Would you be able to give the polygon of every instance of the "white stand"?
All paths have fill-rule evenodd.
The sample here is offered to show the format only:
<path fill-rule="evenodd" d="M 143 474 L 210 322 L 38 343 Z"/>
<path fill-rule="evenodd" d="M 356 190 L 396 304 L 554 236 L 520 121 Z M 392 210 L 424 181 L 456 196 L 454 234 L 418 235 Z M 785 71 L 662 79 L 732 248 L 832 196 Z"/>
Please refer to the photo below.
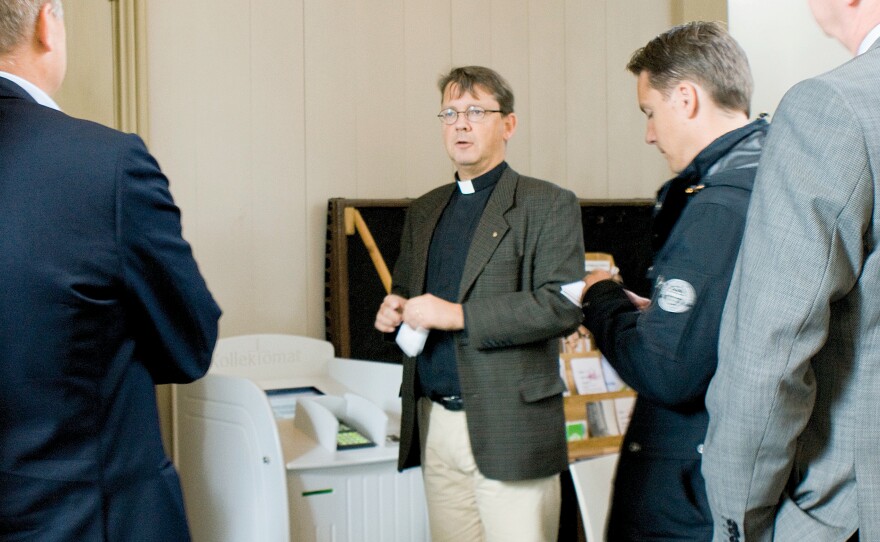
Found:
<path fill-rule="evenodd" d="M 330 343 L 302 337 L 275 335 L 252 335 L 219 340 L 209 375 L 193 384 L 174 386 L 174 417 L 175 460 L 180 472 L 193 539 L 197 542 L 310 541 L 409 542 L 430 540 L 420 469 L 412 469 L 398 474 L 396 437 L 399 432 L 401 366 L 392 364 L 335 358 Z M 326 395 L 297 399 L 295 417 L 277 420 L 265 391 L 315 387 Z M 376 443 L 374 447 L 336 451 L 336 432 L 340 418 Z"/>

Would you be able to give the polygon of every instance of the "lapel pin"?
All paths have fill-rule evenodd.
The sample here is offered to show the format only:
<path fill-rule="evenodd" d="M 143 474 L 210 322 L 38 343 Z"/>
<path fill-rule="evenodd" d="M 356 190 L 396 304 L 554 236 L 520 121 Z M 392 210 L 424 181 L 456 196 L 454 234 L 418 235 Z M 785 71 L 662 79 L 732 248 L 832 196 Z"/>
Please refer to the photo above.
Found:
<path fill-rule="evenodd" d="M 492 234 L 493 238 L 498 236 L 498 232 L 494 230 Z"/>

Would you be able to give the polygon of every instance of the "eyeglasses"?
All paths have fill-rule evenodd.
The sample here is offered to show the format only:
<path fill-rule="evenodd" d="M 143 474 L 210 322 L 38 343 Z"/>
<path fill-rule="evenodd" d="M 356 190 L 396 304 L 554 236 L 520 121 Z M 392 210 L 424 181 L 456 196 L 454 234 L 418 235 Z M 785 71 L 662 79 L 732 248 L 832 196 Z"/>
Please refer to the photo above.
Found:
<path fill-rule="evenodd" d="M 488 110 L 478 106 L 470 106 L 464 111 L 456 111 L 455 109 L 449 108 L 442 110 L 437 116 L 443 124 L 452 125 L 456 123 L 459 115 L 464 114 L 466 118 L 469 122 L 478 123 L 484 120 L 486 113 L 501 113 L 501 110 Z"/>

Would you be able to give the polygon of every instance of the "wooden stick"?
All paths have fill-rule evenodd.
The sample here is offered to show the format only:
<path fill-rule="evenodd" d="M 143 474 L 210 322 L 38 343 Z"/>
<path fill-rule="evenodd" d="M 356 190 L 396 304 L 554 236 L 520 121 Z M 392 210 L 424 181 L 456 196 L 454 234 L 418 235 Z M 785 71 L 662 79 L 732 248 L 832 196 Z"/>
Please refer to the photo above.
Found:
<path fill-rule="evenodd" d="M 360 236 L 367 250 L 387 294 L 391 292 L 392 278 L 382 255 L 367 225 L 359 212 L 356 208 L 346 208 L 345 211 L 346 234 L 351 235 L 356 231 Z M 355 228 L 349 227 L 352 222 Z"/>

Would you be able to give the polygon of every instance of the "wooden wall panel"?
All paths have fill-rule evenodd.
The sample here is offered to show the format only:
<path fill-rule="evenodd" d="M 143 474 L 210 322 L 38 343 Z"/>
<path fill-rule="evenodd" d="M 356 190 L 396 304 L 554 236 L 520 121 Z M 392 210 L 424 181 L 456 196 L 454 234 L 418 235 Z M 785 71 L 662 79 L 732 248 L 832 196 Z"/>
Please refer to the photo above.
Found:
<path fill-rule="evenodd" d="M 530 167 L 524 173 L 552 181 L 562 186 L 569 186 L 569 180 L 566 174 L 566 130 L 567 110 L 565 81 L 566 77 L 565 0 L 531 0 L 529 12 L 529 110 L 522 120 L 524 129 L 530 133 L 529 151 Z"/>
<path fill-rule="evenodd" d="M 208 217 L 219 214 L 219 210 L 200 200 L 199 196 L 202 190 L 212 190 L 208 185 L 200 189 L 199 184 L 205 182 L 200 172 L 200 162 L 196 151 L 205 128 L 197 122 L 196 108 L 205 86 L 196 77 L 195 67 L 200 61 L 194 50 L 184 56 L 179 53 L 192 48 L 192 21 L 199 20 L 202 7 L 198 2 L 157 2 L 147 5 L 147 53 L 149 79 L 148 106 L 151 127 L 150 148 L 169 180 L 171 193 L 182 212 L 183 235 L 191 243 L 195 256 L 208 283 L 220 303 L 226 307 L 230 306 L 225 299 L 221 262 L 214 256 L 223 242 L 207 226 Z"/>
<path fill-rule="evenodd" d="M 703 0 L 673 0 L 672 3 L 673 16 L 677 22 L 696 21 L 700 20 L 705 21 L 717 21 L 726 22 L 728 19 L 727 13 L 728 11 L 727 0 L 717 0 L 710 2 Z M 757 13 L 753 11 L 752 14 Z"/>
<path fill-rule="evenodd" d="M 306 310 L 293 310 L 301 317 L 306 317 L 309 336 L 319 337 L 323 336 L 323 279 L 324 235 L 326 224 L 326 207 L 328 199 L 343 193 L 358 193 L 356 160 L 358 143 L 356 126 L 357 102 L 354 98 L 356 92 L 371 92 L 369 88 L 358 88 L 357 71 L 357 27 L 359 23 L 354 16 L 357 1 L 343 0 L 329 2 L 322 0 L 304 0 L 304 73 L 305 83 L 306 205 L 296 210 L 308 216 L 307 250 L 308 278 L 304 284 L 290 284 L 285 287 L 306 288 L 307 302 Z"/>
<path fill-rule="evenodd" d="M 251 1 L 250 70 L 249 80 L 251 96 L 249 103 L 252 141 L 248 175 L 238 184 L 239 196 L 249 194 L 253 223 L 250 242 L 255 246 L 252 263 L 254 291 L 252 319 L 242 328 L 254 332 L 310 334 L 306 319 L 294 307 L 307 307 L 308 291 L 321 288 L 321 283 L 309 282 L 308 268 L 302 264 L 308 249 L 308 215 L 300 210 L 306 200 L 305 149 L 305 101 L 303 23 L 303 11 L 301 2 L 273 2 Z"/>
<path fill-rule="evenodd" d="M 492 33 L 492 58 L 488 65 L 499 72 L 510 84 L 514 92 L 515 101 L 514 108 L 518 118 L 519 125 L 515 134 L 508 144 L 507 158 L 512 167 L 523 173 L 535 174 L 532 165 L 532 123 L 528 121 L 531 117 L 533 95 L 531 82 L 534 75 L 532 68 L 531 49 L 533 41 L 531 34 L 531 20 L 532 0 L 492 0 L 492 18 L 483 25 Z"/>
<path fill-rule="evenodd" d="M 449 178 L 453 170 L 442 145 L 440 124 L 436 116 L 440 109 L 440 95 L 437 89 L 437 82 L 440 75 L 450 67 L 452 62 L 451 6 L 449 2 L 438 2 L 431 0 L 416 2 L 408 1 L 404 8 L 404 68 L 406 75 L 402 89 L 388 89 L 387 96 L 393 99 L 402 90 L 403 101 L 401 113 L 404 117 L 404 132 L 400 134 L 386 134 L 395 140 L 402 134 L 404 173 L 404 178 L 399 181 L 393 197 L 417 197 Z M 377 183 L 389 198 L 392 192 L 385 183 Z"/>
<path fill-rule="evenodd" d="M 608 35 L 609 30 L 606 24 L 606 2 L 567 0 L 565 9 L 566 15 L 564 28 L 566 43 L 565 74 L 566 107 L 567 111 L 565 147 L 566 151 L 568 187 L 584 198 L 608 198 L 608 142 L 607 137 L 609 110 L 607 106 L 609 90 L 605 82 L 607 78 Z"/>
<path fill-rule="evenodd" d="M 619 0 L 607 3 L 606 24 L 609 29 L 607 55 L 608 68 L 606 73 L 608 122 L 605 131 L 608 147 L 606 184 L 608 197 L 614 198 L 641 197 L 651 197 L 663 181 L 671 175 L 665 161 L 654 146 L 644 144 L 645 119 L 637 104 L 636 78 L 624 68 L 633 52 L 652 38 L 673 24 L 668 4 L 664 2 L 645 2 L 641 0 Z"/>
<path fill-rule="evenodd" d="M 64 83 L 54 99 L 67 114 L 80 118 L 85 118 L 108 126 L 115 127 L 113 72 L 113 35 L 111 5 L 105 0 L 80 0 L 72 5 L 64 5 L 64 15 L 67 38 L 69 45 L 67 71 Z"/>
<path fill-rule="evenodd" d="M 752 116 L 762 112 L 773 114 L 784 94 L 797 82 L 823 73 L 851 59 L 851 54 L 835 39 L 825 35 L 813 17 L 808 3 L 801 0 L 779 0 L 769 3 L 763 3 L 758 0 L 729 0 L 729 20 L 730 32 L 738 41 L 748 56 L 755 84 L 752 102 Z M 760 9 L 761 17 L 754 16 Z"/>
<path fill-rule="evenodd" d="M 449 0 L 450 6 L 451 50 L 451 64 L 456 66 L 477 64 L 478 65 L 491 65 L 493 60 L 492 41 L 492 35 L 491 31 L 493 18 L 492 2 L 488 0 Z M 415 1 L 408 4 L 419 9 Z"/>
<path fill-rule="evenodd" d="M 190 36 L 179 50 L 191 50 L 198 61 L 193 67 L 198 99 L 193 105 L 198 133 L 195 148 L 198 205 L 207 207 L 213 211 L 200 216 L 200 227 L 204 228 L 212 240 L 204 264 L 221 269 L 213 284 L 223 306 L 237 308 L 224 314 L 223 330 L 248 329 L 257 312 L 255 270 L 257 246 L 251 235 L 255 218 L 253 199 L 256 193 L 252 186 L 254 131 L 252 121 L 252 102 L 250 71 L 250 37 L 251 31 L 250 2 L 246 0 L 228 0 L 221 9 L 215 9 L 212 0 L 199 0 L 200 13 L 214 12 L 213 18 L 197 17 L 190 22 Z"/>
<path fill-rule="evenodd" d="M 354 85 L 346 85 L 350 98 L 356 105 L 354 124 L 357 136 L 357 146 L 352 150 L 356 164 L 357 193 L 363 197 L 378 197 L 387 192 L 387 185 L 399 186 L 404 177 L 405 161 L 398 159 L 402 147 L 396 143 L 405 131 L 406 122 L 402 91 L 405 86 L 406 76 L 404 0 L 372 0 L 368 2 L 356 2 L 352 15 L 356 21 L 353 81 Z"/>

